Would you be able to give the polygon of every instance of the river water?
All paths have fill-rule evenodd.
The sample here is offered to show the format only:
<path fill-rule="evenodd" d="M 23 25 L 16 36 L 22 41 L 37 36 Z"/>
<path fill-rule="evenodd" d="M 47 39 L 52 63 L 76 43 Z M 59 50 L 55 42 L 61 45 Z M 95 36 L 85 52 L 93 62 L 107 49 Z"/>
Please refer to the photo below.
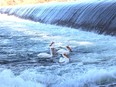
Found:
<path fill-rule="evenodd" d="M 116 37 L 111 36 L 99 35 L 95 33 L 91 32 L 87 32 L 76 29 L 59 26 L 44 24 L 42 24 L 38 22 L 34 22 L 29 20 L 25 20 L 17 18 L 17 17 L 0 14 L 0 87 L 115 87 L 116 81 Z M 64 65 L 60 65 L 57 61 L 58 60 L 60 56 L 57 56 L 55 61 L 54 62 L 48 59 L 41 59 L 37 57 L 37 53 L 45 52 L 49 53 L 49 44 L 54 40 L 56 49 L 59 49 L 67 45 L 71 46 L 73 52 L 69 54 L 71 62 L 68 64 Z"/>

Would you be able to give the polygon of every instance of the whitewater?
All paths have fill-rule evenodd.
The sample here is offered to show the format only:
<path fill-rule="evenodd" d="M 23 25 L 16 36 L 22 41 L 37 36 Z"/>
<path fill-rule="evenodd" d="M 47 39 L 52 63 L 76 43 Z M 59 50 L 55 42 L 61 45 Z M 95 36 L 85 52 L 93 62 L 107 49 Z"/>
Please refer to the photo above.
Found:
<path fill-rule="evenodd" d="M 77 29 L 64 27 L 60 26 L 45 24 L 28 20 L 24 20 L 13 16 L 11 16 L 0 14 L 0 87 L 115 87 L 116 81 L 116 37 L 114 36 L 104 35 L 100 35 L 93 32 L 89 32 L 83 31 Z M 39 59 L 36 54 L 43 52 L 48 52 L 49 54 L 49 44 L 53 41 L 55 42 L 55 46 L 58 50 L 59 47 L 70 45 L 73 51 L 70 55 L 71 62 L 68 64 L 64 65 L 60 65 L 57 61 L 53 62 L 43 59 Z"/>

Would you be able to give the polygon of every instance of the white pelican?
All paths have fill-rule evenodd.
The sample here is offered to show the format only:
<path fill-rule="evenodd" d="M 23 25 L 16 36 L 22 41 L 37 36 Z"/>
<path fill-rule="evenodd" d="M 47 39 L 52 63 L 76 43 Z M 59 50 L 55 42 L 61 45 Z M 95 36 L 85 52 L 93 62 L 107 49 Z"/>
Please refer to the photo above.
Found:
<path fill-rule="evenodd" d="M 72 49 L 68 46 L 66 46 L 66 49 L 61 49 L 57 51 L 57 53 L 61 54 L 65 54 L 68 55 L 71 51 L 72 53 Z"/>
<path fill-rule="evenodd" d="M 70 60 L 68 56 L 64 53 L 63 53 L 61 58 L 59 59 L 59 63 L 62 64 L 66 64 L 70 62 Z"/>
<path fill-rule="evenodd" d="M 53 42 L 49 45 L 50 49 L 50 54 L 46 53 L 39 53 L 37 56 L 40 58 L 49 58 L 53 57 L 55 53 L 54 50 L 54 42 Z"/>

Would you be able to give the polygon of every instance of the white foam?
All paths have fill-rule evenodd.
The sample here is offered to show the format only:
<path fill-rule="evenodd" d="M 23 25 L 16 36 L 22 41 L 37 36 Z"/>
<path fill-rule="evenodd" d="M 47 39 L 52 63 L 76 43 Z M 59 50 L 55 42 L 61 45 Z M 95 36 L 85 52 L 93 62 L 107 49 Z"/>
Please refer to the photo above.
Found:
<path fill-rule="evenodd" d="M 112 83 L 116 81 L 116 74 L 115 65 L 114 67 L 106 68 L 108 69 L 102 68 L 96 68 L 92 66 L 86 67 L 84 70 L 84 67 L 80 67 L 79 65 L 75 66 L 69 64 L 69 65 L 60 66 L 56 65 L 49 67 L 50 66 L 44 67 L 45 66 L 36 68 L 35 69 L 25 70 L 18 75 L 14 75 L 14 74 L 11 70 L 7 69 L 3 70 L 0 71 L 0 82 L 1 86 L 0 87 L 48 87 L 46 86 L 55 87 L 84 87 L 84 85 L 91 87 L 95 86 L 94 87 L 98 85 L 107 85 Z M 44 69 L 42 72 L 41 69 Z"/>
<path fill-rule="evenodd" d="M 115 72 L 113 68 L 113 70 L 101 69 L 97 69 L 93 68 L 93 69 L 86 70 L 88 71 L 83 73 L 78 74 L 74 73 L 72 73 L 72 75 L 67 74 L 66 76 L 65 74 L 65 80 L 64 80 L 59 84 L 54 85 L 53 87 L 62 87 L 60 86 L 65 87 L 85 87 L 85 85 L 88 87 L 98 87 L 98 85 L 107 85 L 112 83 L 116 81 L 116 69 Z M 78 73 L 78 71 L 76 72 Z"/>
<path fill-rule="evenodd" d="M 0 87 L 46 87 L 46 86 L 33 80 L 34 79 L 30 79 L 34 76 L 32 74 L 28 72 L 29 73 L 26 73 L 25 77 L 28 77 L 27 79 L 21 78 L 23 77 L 19 75 L 19 76 L 14 75 L 12 71 L 10 70 L 2 70 L 4 71 L 0 72 Z M 28 76 L 32 76 L 30 77 Z"/>

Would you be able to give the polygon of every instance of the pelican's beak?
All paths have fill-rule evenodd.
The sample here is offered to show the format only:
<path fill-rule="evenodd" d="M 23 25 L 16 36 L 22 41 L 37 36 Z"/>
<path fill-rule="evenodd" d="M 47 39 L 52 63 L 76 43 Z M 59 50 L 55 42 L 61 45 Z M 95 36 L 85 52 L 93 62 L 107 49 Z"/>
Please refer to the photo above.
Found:
<path fill-rule="evenodd" d="M 63 55 L 67 58 L 69 58 L 67 54 L 64 53 Z"/>
<path fill-rule="evenodd" d="M 66 46 L 69 51 L 72 52 L 72 51 L 71 47 L 67 46 Z"/>

